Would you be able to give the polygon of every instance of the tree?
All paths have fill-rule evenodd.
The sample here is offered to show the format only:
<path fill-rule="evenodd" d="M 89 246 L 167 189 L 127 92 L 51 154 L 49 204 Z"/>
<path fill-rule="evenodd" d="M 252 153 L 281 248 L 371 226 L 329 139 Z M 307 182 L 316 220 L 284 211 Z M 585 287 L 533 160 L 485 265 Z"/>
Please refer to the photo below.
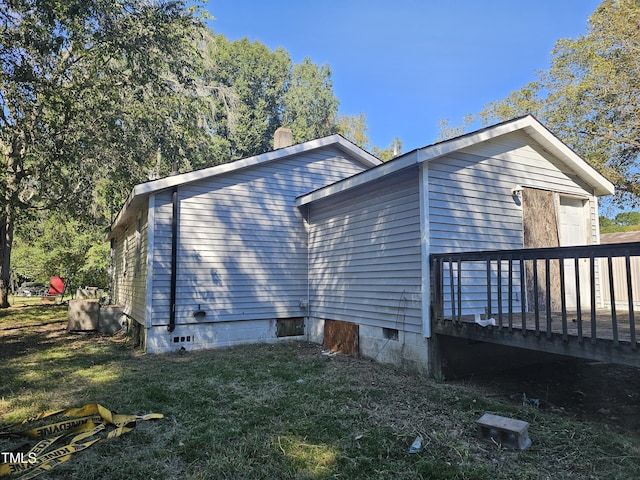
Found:
<path fill-rule="evenodd" d="M 446 140 L 463 135 L 469 128 L 473 124 L 474 120 L 474 116 L 469 114 L 464 116 L 462 124 L 458 125 L 452 125 L 448 119 L 441 119 L 439 122 L 439 132 L 438 136 L 434 142 L 438 142 Z"/>
<path fill-rule="evenodd" d="M 390 145 L 386 148 L 382 149 L 374 146 L 372 152 L 378 158 L 383 161 L 387 161 L 394 158 L 402 153 L 402 141 L 398 137 L 394 137 L 394 139 Z"/>
<path fill-rule="evenodd" d="M 291 79 L 283 99 L 282 125 L 292 128 L 294 142 L 302 142 L 325 136 L 334 133 L 339 103 L 332 90 L 331 71 L 328 65 L 318 66 L 311 62 L 310 58 L 305 58 L 302 63 L 294 65 L 291 74 Z"/>
<path fill-rule="evenodd" d="M 334 130 L 353 143 L 366 150 L 370 149 L 370 143 L 367 134 L 366 116 L 363 112 L 358 115 L 342 115 L 337 119 Z"/>
<path fill-rule="evenodd" d="M 551 69 L 540 74 L 537 79 L 501 100 L 489 104 L 478 116 L 485 124 L 509 119 L 531 112 L 565 142 L 614 183 L 618 202 L 630 201 L 636 205 L 640 203 L 640 64 L 640 4 L 634 0 L 604 0 L 590 18 L 587 33 L 575 39 L 564 39 L 557 42 L 551 57 Z"/>
<path fill-rule="evenodd" d="M 3 193 L 0 199 L 0 307 L 7 307 L 11 254 L 15 225 L 36 211 L 67 209 L 72 212 L 100 215 L 106 197 L 112 202 L 124 199 L 124 184 L 141 179 L 158 157 L 179 161 L 191 144 L 200 109 L 197 94 L 183 100 L 198 74 L 195 47 L 202 25 L 197 9 L 187 9 L 181 1 L 107 0 L 0 0 L 0 22 L 2 29 L 0 48 L 0 147 L 2 151 L 0 182 Z M 173 110 L 177 104 L 185 107 Z"/>
<path fill-rule="evenodd" d="M 205 75 L 209 82 L 218 88 L 224 87 L 228 96 L 215 99 L 216 116 L 215 121 L 215 134 L 225 139 L 227 159 L 236 159 L 265 152 L 271 149 L 274 132 L 281 124 L 282 100 L 291 70 L 291 62 L 288 52 L 281 48 L 272 51 L 261 42 L 250 42 L 247 38 L 231 42 L 221 35 L 215 35 L 212 39 L 212 47 L 207 51 L 211 66 Z"/>
<path fill-rule="evenodd" d="M 51 275 L 63 276 L 69 286 L 97 286 L 103 288 L 108 286 L 107 274 L 109 255 L 109 244 L 104 241 L 104 230 L 96 225 L 87 224 L 65 214 L 40 212 L 37 218 L 23 222 L 17 226 L 12 258 L 12 270 L 22 277 L 47 284 Z"/>
<path fill-rule="evenodd" d="M 629 231 L 640 231 L 640 212 L 636 211 L 630 211 L 628 212 L 619 212 L 613 219 L 602 216 L 599 217 L 600 223 L 600 232 L 603 233 L 622 232 Z"/>

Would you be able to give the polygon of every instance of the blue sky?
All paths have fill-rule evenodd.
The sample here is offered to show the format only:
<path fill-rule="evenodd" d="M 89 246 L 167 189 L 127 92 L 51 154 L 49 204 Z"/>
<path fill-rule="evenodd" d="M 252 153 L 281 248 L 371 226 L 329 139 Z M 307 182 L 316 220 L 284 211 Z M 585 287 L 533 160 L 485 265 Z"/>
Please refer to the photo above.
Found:
<path fill-rule="evenodd" d="M 209 25 L 216 32 L 234 40 L 246 37 L 253 41 L 260 41 L 272 49 L 283 47 L 290 53 L 293 61 L 298 62 L 308 56 L 315 64 L 327 64 L 331 67 L 334 91 L 340 102 L 340 114 L 363 114 L 367 116 L 368 133 L 372 146 L 387 147 L 396 135 L 403 141 L 403 153 L 432 143 L 438 135 L 439 120 L 446 119 L 452 124 L 459 124 L 465 114 L 478 112 L 490 101 L 500 99 L 534 79 L 537 71 L 547 69 L 554 44 L 559 38 L 574 38 L 586 32 L 589 18 L 601 0 L 402 0 L 390 1 L 368 0 L 319 1 L 291 0 L 210 0 L 205 6 L 215 18 Z"/>

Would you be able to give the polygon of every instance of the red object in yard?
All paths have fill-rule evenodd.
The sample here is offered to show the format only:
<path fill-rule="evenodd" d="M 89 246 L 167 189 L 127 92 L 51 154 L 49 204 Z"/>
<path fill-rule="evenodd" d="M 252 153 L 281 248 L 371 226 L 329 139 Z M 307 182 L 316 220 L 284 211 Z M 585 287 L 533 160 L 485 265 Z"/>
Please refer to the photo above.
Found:
<path fill-rule="evenodd" d="M 53 277 L 50 277 L 50 285 L 49 294 L 52 295 L 62 295 L 64 291 L 64 279 L 60 277 L 55 276 L 51 276 Z"/>

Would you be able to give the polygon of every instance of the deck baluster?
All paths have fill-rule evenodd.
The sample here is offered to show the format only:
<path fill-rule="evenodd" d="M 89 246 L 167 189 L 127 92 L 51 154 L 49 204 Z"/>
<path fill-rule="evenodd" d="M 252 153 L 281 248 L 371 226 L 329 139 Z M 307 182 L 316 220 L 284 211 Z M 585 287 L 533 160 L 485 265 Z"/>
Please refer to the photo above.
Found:
<path fill-rule="evenodd" d="M 501 331 L 503 327 L 503 317 L 502 294 L 502 261 L 501 257 L 498 257 L 497 262 L 497 290 L 498 312 L 498 324 Z"/>
<path fill-rule="evenodd" d="M 431 263 L 431 282 L 432 286 L 431 293 L 431 300 L 433 307 L 433 314 L 436 321 L 443 321 L 443 308 L 442 301 L 443 303 L 442 266 L 442 261 L 440 258 L 433 256 Z"/>
<path fill-rule="evenodd" d="M 615 299 L 615 287 L 613 273 L 612 260 L 612 256 L 608 254 L 607 258 L 609 287 L 611 303 L 612 326 L 613 342 L 615 347 L 619 346 L 618 328 L 617 321 Z"/>
<path fill-rule="evenodd" d="M 545 259 L 545 288 L 546 296 L 545 300 L 546 316 L 546 335 L 548 339 L 552 339 L 552 318 L 551 313 L 552 307 L 551 296 L 552 298 L 551 289 L 551 279 L 550 258 L 547 256 Z"/>
<path fill-rule="evenodd" d="M 508 273 L 509 277 L 508 284 L 508 322 L 509 328 L 508 326 L 509 333 L 513 333 L 513 258 L 509 258 L 508 263 Z"/>
<path fill-rule="evenodd" d="M 567 312 L 566 303 L 566 294 L 565 273 L 565 269 L 564 258 L 559 258 L 560 284 L 561 307 L 562 333 L 562 337 L 564 342 L 568 342 Z"/>
<path fill-rule="evenodd" d="M 538 290 L 539 292 L 537 260 L 533 260 L 533 285 L 534 307 L 534 311 L 535 329 L 536 337 L 540 337 L 539 312 L 539 299 Z"/>
<path fill-rule="evenodd" d="M 524 257 L 520 256 L 519 260 L 520 274 L 520 296 L 521 310 L 522 332 L 522 336 L 527 336 L 527 301 L 525 279 L 525 264 Z"/>
<path fill-rule="evenodd" d="M 582 318 L 581 301 L 580 290 L 581 292 L 580 280 L 579 257 L 577 255 L 574 259 L 575 288 L 576 292 L 576 317 L 578 338 L 578 342 L 581 346 L 584 340 L 583 337 L 583 329 Z"/>
<path fill-rule="evenodd" d="M 591 306 L 591 343 L 595 345 L 597 341 L 597 320 L 596 307 L 595 274 L 595 254 L 592 252 L 590 256 L 590 294 Z"/>
<path fill-rule="evenodd" d="M 450 291 L 451 315 L 452 321 L 456 321 L 455 301 L 453 269 L 453 262 L 452 257 L 449 257 L 448 262 L 449 269 Z"/>
<path fill-rule="evenodd" d="M 491 286 L 492 288 L 491 281 L 491 259 L 486 260 L 486 274 L 487 286 L 486 284 L 487 290 L 487 311 L 486 309 L 487 318 L 492 318 L 492 309 Z"/>
<path fill-rule="evenodd" d="M 458 313 L 458 320 L 461 324 L 462 320 L 462 264 L 462 260 L 458 258 L 457 263 L 457 295 L 458 309 L 457 307 Z"/>
<path fill-rule="evenodd" d="M 630 338 L 631 348 L 635 351 L 637 347 L 636 338 L 635 326 L 634 309 L 633 288 L 632 283 L 632 275 L 630 259 L 630 253 L 627 249 L 625 252 L 625 261 L 626 273 L 629 316 Z"/>

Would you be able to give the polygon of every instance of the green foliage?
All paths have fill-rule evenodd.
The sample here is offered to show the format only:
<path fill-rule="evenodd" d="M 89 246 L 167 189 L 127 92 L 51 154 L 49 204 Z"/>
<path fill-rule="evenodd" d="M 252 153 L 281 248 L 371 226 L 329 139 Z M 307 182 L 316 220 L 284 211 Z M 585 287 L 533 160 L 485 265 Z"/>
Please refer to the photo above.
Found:
<path fill-rule="evenodd" d="M 628 212 L 622 212 L 617 214 L 613 219 L 603 216 L 599 216 L 600 228 L 600 233 L 607 233 L 631 231 L 640 231 L 640 211 L 630 211 Z"/>
<path fill-rule="evenodd" d="M 438 136 L 435 141 L 438 142 L 448 140 L 462 135 L 470 128 L 474 121 L 473 115 L 465 115 L 463 119 L 463 123 L 459 125 L 452 125 L 448 119 L 441 119 L 439 122 L 439 131 Z"/>
<path fill-rule="evenodd" d="M 401 140 L 397 137 L 395 137 L 392 143 L 386 148 L 381 149 L 377 147 L 373 147 L 372 153 L 382 161 L 387 161 L 401 154 L 402 148 L 402 144 Z"/>
<path fill-rule="evenodd" d="M 262 153 L 272 149 L 274 132 L 279 126 L 286 126 L 292 129 L 294 142 L 302 142 L 331 134 L 340 129 L 337 117 L 338 101 L 333 92 L 330 69 L 327 65 L 319 66 L 306 57 L 300 64 L 292 63 L 289 53 L 282 48 L 271 50 L 260 42 L 251 42 L 247 38 L 231 42 L 222 35 L 206 36 L 205 56 L 205 68 L 202 74 L 201 84 L 206 86 L 209 109 L 206 119 L 209 130 L 215 136 L 220 147 L 218 161 L 226 161 Z"/>
<path fill-rule="evenodd" d="M 204 28 L 196 8 L 187 8 L 182 1 L 164 0 L 153 2 L 142 0 L 72 0 L 63 2 L 1 1 L 0 17 L 3 27 L 0 50 L 0 187 L 3 193 L 0 197 L 0 306 L 6 307 L 13 228 L 36 211 L 66 211 L 76 216 L 107 220 L 110 208 L 121 203 L 133 184 L 145 180 L 150 167 L 165 169 L 174 161 L 196 160 L 216 147 L 199 124 L 204 107 L 198 94 L 196 81 L 202 70 L 197 47 Z"/>
<path fill-rule="evenodd" d="M 13 255 L 13 268 L 16 274 L 48 285 L 49 277 L 54 275 L 66 278 L 74 287 L 85 286 L 98 286 L 104 288 L 108 287 L 107 273 L 109 257 L 109 244 L 104 241 L 104 230 L 56 213 L 41 213 L 39 218 L 22 223 L 16 234 Z"/>
<path fill-rule="evenodd" d="M 539 74 L 537 79 L 502 99 L 489 104 L 475 118 L 487 124 L 505 120 L 529 113 L 533 114 L 566 143 L 613 182 L 616 188 L 616 199 L 619 203 L 630 202 L 637 205 L 640 201 L 640 122 L 636 121 L 640 114 L 640 81 L 640 64 L 637 60 L 640 56 L 640 5 L 635 0 L 603 0 L 590 18 L 588 32 L 574 39 L 562 39 L 557 42 L 551 56 L 551 68 Z"/>
<path fill-rule="evenodd" d="M 141 181 L 149 162 L 155 162 L 158 148 L 171 160 L 180 160 L 180 153 L 192 148 L 189 133 L 194 121 L 193 103 L 185 100 L 187 90 L 196 72 L 194 43 L 202 24 L 177 1 L 146 2 L 141 0 L 110 2 L 94 0 L 78 2 L 12 2 L 2 14 L 7 25 L 2 46 L 0 140 L 3 147 L 3 185 L 7 193 L 2 202 L 3 207 L 11 207 L 15 216 L 28 207 L 85 211 L 96 202 L 94 186 L 109 178 L 111 185 L 109 195 L 117 200 L 130 188 L 121 179 Z"/>
<path fill-rule="evenodd" d="M 329 135 L 335 131 L 334 123 L 336 119 L 338 108 L 338 99 L 333 95 L 331 76 L 331 71 L 328 65 L 318 66 L 312 63 L 309 58 L 305 58 L 301 64 L 294 64 L 291 75 L 291 80 L 283 99 L 283 114 L 282 125 L 292 128 L 294 142 L 301 142 Z"/>
<path fill-rule="evenodd" d="M 226 94 L 215 99 L 213 107 L 215 112 L 213 128 L 216 135 L 222 138 L 227 148 L 226 155 L 234 159 L 262 153 L 271 149 L 273 135 L 281 122 L 282 99 L 291 69 L 291 61 L 288 53 L 281 47 L 272 52 L 263 44 L 245 39 L 229 42 L 222 34 L 210 38 L 211 46 L 207 50 L 210 67 L 204 74 L 207 82 Z"/>
<path fill-rule="evenodd" d="M 631 211 L 629 212 L 622 212 L 616 215 L 615 219 L 618 224 L 625 226 L 636 226 L 640 228 L 640 211 Z"/>
<path fill-rule="evenodd" d="M 363 112 L 357 115 L 342 115 L 338 117 L 335 127 L 336 133 L 340 134 L 353 143 L 366 150 L 370 149 L 370 142 L 366 132 L 367 132 L 368 128 L 366 124 L 366 116 Z"/>

